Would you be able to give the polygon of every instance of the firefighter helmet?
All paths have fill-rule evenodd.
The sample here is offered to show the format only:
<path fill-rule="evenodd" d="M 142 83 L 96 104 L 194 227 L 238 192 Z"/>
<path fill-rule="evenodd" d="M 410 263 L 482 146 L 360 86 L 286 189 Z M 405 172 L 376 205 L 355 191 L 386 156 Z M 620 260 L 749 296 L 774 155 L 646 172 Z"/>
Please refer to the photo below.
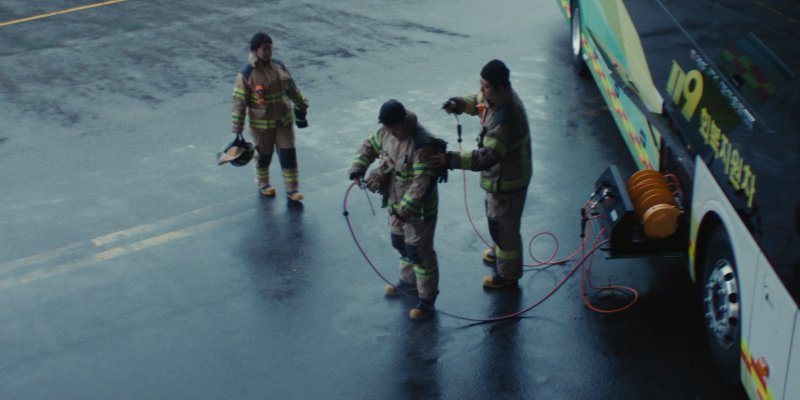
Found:
<path fill-rule="evenodd" d="M 225 149 L 217 154 L 217 159 L 218 165 L 229 163 L 234 166 L 244 166 L 253 158 L 255 150 L 253 143 L 247 142 L 240 132 L 232 142 L 225 147 Z"/>

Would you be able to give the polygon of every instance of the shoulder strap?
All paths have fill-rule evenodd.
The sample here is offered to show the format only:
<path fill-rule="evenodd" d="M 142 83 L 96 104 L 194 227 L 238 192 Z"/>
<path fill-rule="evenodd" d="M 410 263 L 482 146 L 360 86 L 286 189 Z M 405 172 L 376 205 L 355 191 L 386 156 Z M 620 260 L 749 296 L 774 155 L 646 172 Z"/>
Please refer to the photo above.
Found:
<path fill-rule="evenodd" d="M 506 122 L 505 121 L 507 117 L 507 113 L 509 112 L 509 108 L 508 104 L 504 104 L 496 109 L 494 115 L 492 123 L 495 125 L 502 124 L 500 123 Z"/>
<path fill-rule="evenodd" d="M 414 134 L 414 150 L 418 149 L 428 144 L 433 143 L 433 138 L 422 126 L 418 126 Z"/>
<path fill-rule="evenodd" d="M 437 153 L 447 153 L 447 141 L 432 135 L 425 130 L 422 126 L 418 126 L 418 128 L 414 135 L 414 147 L 416 151 L 426 145 L 432 145 Z M 447 182 L 448 176 L 448 168 L 444 165 L 437 169 L 437 178 L 438 182 Z"/>
<path fill-rule="evenodd" d="M 248 63 L 247 63 L 241 68 L 240 72 L 246 80 L 249 76 L 252 71 L 253 67 Z"/>
<path fill-rule="evenodd" d="M 280 60 L 278 59 L 273 58 L 272 57 L 271 62 L 278 65 L 285 70 L 287 69 L 285 64 Z"/>
<path fill-rule="evenodd" d="M 414 134 L 414 146 L 415 150 L 420 148 L 426 145 L 433 145 L 437 151 L 442 152 L 446 151 L 447 141 L 432 135 L 422 126 L 418 126 L 417 130 Z"/>

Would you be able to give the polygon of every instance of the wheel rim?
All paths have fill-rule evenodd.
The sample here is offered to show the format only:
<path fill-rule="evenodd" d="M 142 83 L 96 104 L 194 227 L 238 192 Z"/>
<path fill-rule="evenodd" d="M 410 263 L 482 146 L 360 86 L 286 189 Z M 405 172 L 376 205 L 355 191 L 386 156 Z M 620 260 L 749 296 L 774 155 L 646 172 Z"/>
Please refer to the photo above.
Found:
<path fill-rule="evenodd" d="M 740 314 L 738 284 L 734 269 L 730 262 L 724 259 L 716 262 L 709 276 L 705 289 L 704 301 L 706 314 L 705 315 L 709 330 L 713 333 L 721 347 L 728 349 L 735 344 L 738 339 L 738 334 Z"/>
<path fill-rule="evenodd" d="M 580 18 L 579 9 L 575 8 L 573 11 L 571 32 L 572 42 L 572 46 L 573 54 L 576 58 L 580 55 L 581 45 L 580 22 Z"/>

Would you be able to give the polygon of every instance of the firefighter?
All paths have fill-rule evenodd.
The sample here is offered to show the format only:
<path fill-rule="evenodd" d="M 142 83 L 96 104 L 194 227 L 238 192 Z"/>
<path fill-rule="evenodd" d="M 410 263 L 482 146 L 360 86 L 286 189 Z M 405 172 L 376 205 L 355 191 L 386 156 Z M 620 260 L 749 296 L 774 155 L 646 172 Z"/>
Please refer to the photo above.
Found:
<path fill-rule="evenodd" d="M 299 192 L 298 177 L 298 170 L 293 122 L 297 123 L 298 129 L 308 126 L 305 118 L 308 102 L 297 87 L 286 66 L 279 60 L 272 58 L 272 38 L 267 34 L 259 31 L 250 40 L 250 52 L 248 61 L 236 76 L 232 102 L 232 129 L 235 134 L 240 134 L 243 130 L 245 115 L 248 109 L 250 130 L 256 149 L 255 176 L 259 191 L 264 196 L 272 197 L 276 196 L 276 189 L 270 183 L 270 164 L 276 147 L 283 177 L 285 192 L 290 201 L 300 201 L 304 196 Z"/>
<path fill-rule="evenodd" d="M 482 256 L 484 260 L 495 265 L 495 274 L 483 277 L 483 286 L 492 289 L 517 286 L 517 281 L 522 275 L 522 244 L 520 232 L 521 218 L 532 173 L 532 165 L 529 123 L 524 106 L 517 94 L 511 87 L 509 70 L 503 62 L 495 59 L 487 63 L 480 72 L 480 92 L 474 95 L 450 98 L 442 108 L 448 113 L 479 115 L 481 123 L 477 149 L 465 153 L 449 152 L 437 156 L 435 164 L 445 164 L 448 168 L 480 171 L 480 185 L 486 192 L 485 206 L 489 230 L 494 243 L 492 247 L 484 250 Z"/>
<path fill-rule="evenodd" d="M 408 312 L 411 319 L 425 319 L 434 312 L 434 303 L 438 294 L 438 282 L 439 278 L 437 257 L 433 244 L 438 209 L 437 170 L 430 162 L 437 153 L 437 140 L 418 122 L 415 114 L 409 111 L 397 100 L 392 99 L 383 104 L 379 113 L 380 128 L 361 146 L 349 171 L 349 178 L 361 184 L 368 168 L 376 159 L 378 163 L 363 182 L 369 190 L 383 195 L 382 207 L 387 208 L 392 245 L 400 254 L 399 268 L 401 273 L 397 285 L 385 285 L 384 292 L 386 296 L 397 296 L 401 291 L 418 293 L 418 304 Z"/>

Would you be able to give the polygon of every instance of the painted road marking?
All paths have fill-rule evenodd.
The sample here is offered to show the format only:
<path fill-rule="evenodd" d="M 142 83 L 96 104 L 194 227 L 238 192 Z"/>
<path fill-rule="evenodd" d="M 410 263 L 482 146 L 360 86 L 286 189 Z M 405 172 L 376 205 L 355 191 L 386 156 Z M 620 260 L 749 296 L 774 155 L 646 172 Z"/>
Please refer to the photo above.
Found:
<path fill-rule="evenodd" d="M 247 210 L 197 224 L 138 241 L 129 245 L 121 246 L 83 258 L 62 263 L 54 267 L 45 267 L 33 270 L 18 276 L 0 280 L 0 290 L 9 288 L 83 268 L 95 265 L 99 263 L 137 251 L 146 249 L 173 241 L 209 231 L 223 225 L 237 222 L 251 216 L 254 210 Z"/>
<path fill-rule="evenodd" d="M 176 230 L 152 237 L 124 246 L 117 247 L 94 255 L 93 258 L 98 261 L 103 261 L 118 257 L 133 252 L 149 248 L 205 232 L 228 223 L 236 222 L 246 217 L 254 212 L 253 209 L 228 215 L 219 218 L 201 223 L 182 229 Z"/>
<path fill-rule="evenodd" d="M 65 255 L 75 251 L 85 245 L 82 243 L 75 243 L 54 250 L 26 257 L 0 264 L 0 273 L 8 272 L 18 268 L 51 260 Z"/>
<path fill-rule="evenodd" d="M 64 246 L 60 248 L 5 262 L 0 264 L 0 274 L 20 268 L 27 267 L 67 256 L 80 250 L 87 251 L 94 247 L 103 247 L 124 239 L 132 238 L 136 236 L 164 230 L 174 226 L 188 224 L 197 219 L 206 218 L 215 209 L 224 209 L 232 206 L 236 207 L 250 197 L 241 197 L 213 207 L 206 207 L 167 217 L 158 221 L 137 226 L 93 238 L 86 242 L 79 242 Z"/>
<path fill-rule="evenodd" d="M 210 218 L 215 210 L 223 210 L 231 207 L 238 208 L 244 203 L 251 200 L 253 196 L 243 196 L 215 206 L 201 208 L 168 217 L 155 222 L 140 225 L 68 245 L 56 249 L 9 261 L 0 264 L 0 275 L 22 268 L 29 268 L 30 270 L 20 272 L 18 276 L 0 279 L 0 290 L 93 265 L 124 255 L 188 237 L 234 221 L 254 212 L 253 210 L 230 214 L 204 222 L 196 221 Z M 106 250 L 98 249 L 119 241 L 166 230 L 171 229 L 170 231 L 126 245 L 119 246 Z M 344 176 L 344 172 L 337 170 L 310 177 L 305 182 L 318 182 L 336 175 Z M 326 188 L 325 192 L 338 190 L 331 186 Z M 92 251 L 100 251 L 89 256 L 81 256 Z M 182 225 L 188 225 L 188 227 L 175 229 Z"/>
<path fill-rule="evenodd" d="M 141 225 L 91 239 L 91 242 L 98 247 L 106 245 L 122 239 L 151 232 L 161 229 L 166 226 L 176 224 L 196 217 L 200 217 L 212 208 L 206 207 L 169 217 L 157 222 Z"/>
<path fill-rule="evenodd" d="M 111 0 L 106 2 L 97 3 L 76 7 L 59 11 L 56 11 L 47 13 L 24 18 L 13 20 L 8 21 L 0 23 L 0 27 L 40 19 L 63 14 L 84 10 L 93 8 L 98 7 L 110 5 L 127 1 L 128 0 Z"/>
<path fill-rule="evenodd" d="M 38 264 L 66 256 L 83 249 L 84 251 L 93 247 L 101 247 L 123 239 L 127 239 L 136 235 L 141 235 L 156 231 L 165 229 L 171 226 L 188 223 L 193 220 L 201 217 L 212 209 L 207 207 L 168 217 L 157 222 L 145 224 L 94 238 L 90 240 L 91 244 L 84 242 L 75 243 L 53 250 L 25 257 L 0 264 L 0 274 L 8 272 L 16 269 Z"/>

